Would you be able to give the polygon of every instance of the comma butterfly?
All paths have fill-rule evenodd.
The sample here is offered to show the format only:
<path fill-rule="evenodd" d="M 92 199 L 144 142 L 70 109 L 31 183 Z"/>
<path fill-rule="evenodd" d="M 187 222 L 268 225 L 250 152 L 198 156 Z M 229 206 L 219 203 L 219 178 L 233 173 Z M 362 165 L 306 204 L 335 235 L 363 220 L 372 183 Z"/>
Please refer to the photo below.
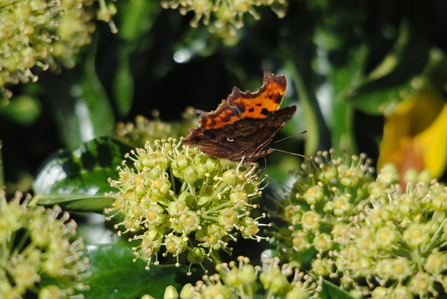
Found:
<path fill-rule="evenodd" d="M 285 76 L 272 74 L 269 70 L 264 70 L 263 85 L 254 93 L 249 91 L 243 92 L 238 88 L 234 87 L 231 94 L 213 111 L 207 113 L 200 110 L 195 110 L 200 116 L 200 127 L 190 129 L 190 135 L 182 140 L 183 144 L 190 145 L 197 145 L 202 152 L 213 157 L 251 164 L 258 159 L 266 156 L 276 150 L 269 147 L 273 138 L 284 125 L 292 118 L 296 111 L 296 106 L 279 109 L 287 87 L 287 81 Z"/>

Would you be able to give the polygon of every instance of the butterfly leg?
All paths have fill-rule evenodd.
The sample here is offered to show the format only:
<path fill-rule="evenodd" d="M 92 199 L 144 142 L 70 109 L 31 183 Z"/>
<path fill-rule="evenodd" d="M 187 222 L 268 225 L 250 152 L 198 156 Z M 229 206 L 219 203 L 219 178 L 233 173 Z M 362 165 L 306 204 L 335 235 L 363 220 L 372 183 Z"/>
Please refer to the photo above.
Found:
<path fill-rule="evenodd" d="M 244 176 L 246 177 L 250 176 L 257 167 L 258 165 L 258 163 L 254 162 L 244 162 L 245 158 L 245 156 L 243 156 L 236 169 L 236 175 L 239 176 L 239 170 L 242 165 L 249 165 L 253 166 L 252 169 Z"/>
<path fill-rule="evenodd" d="M 244 155 L 241 160 L 238 164 L 237 168 L 236 169 L 236 177 L 239 177 L 239 170 L 240 168 L 243 164 L 245 157 Z"/>
<path fill-rule="evenodd" d="M 247 173 L 245 177 L 249 177 L 254 171 L 257 168 L 258 164 L 259 163 L 253 162 L 248 162 L 245 164 L 249 164 L 253 166 L 249 172 Z"/>

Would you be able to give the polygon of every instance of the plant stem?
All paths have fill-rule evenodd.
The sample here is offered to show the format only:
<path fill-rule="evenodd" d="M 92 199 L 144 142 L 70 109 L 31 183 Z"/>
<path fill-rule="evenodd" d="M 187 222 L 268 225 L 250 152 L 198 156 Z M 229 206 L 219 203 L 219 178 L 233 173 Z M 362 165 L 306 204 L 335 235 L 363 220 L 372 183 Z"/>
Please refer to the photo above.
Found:
<path fill-rule="evenodd" d="M 4 190 L 6 187 L 5 182 L 4 171 L 4 167 L 2 155 L 2 142 L 0 139 L 0 190 Z"/>

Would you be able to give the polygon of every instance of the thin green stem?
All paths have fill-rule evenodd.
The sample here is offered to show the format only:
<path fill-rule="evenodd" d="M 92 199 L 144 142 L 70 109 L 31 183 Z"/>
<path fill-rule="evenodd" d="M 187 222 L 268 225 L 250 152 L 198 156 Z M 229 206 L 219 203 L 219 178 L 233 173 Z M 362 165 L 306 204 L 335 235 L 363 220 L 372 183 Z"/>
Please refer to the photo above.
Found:
<path fill-rule="evenodd" d="M 215 264 L 216 265 L 222 263 L 222 261 L 217 251 L 216 250 L 212 250 L 210 254 L 211 258 Z"/>
<path fill-rule="evenodd" d="M 4 167 L 2 155 L 2 142 L 0 139 L 0 190 L 4 190 L 6 187 L 5 182 L 4 171 Z"/>
<path fill-rule="evenodd" d="M 327 128 L 318 103 L 315 94 L 312 92 L 310 87 L 306 86 L 301 73 L 294 62 L 290 61 L 286 61 L 285 66 L 291 75 L 292 79 L 296 86 L 303 109 L 304 115 L 306 119 L 306 128 L 308 132 L 305 136 L 306 139 L 305 150 L 306 155 L 313 155 L 316 151 L 329 148 L 330 142 L 329 132 Z"/>

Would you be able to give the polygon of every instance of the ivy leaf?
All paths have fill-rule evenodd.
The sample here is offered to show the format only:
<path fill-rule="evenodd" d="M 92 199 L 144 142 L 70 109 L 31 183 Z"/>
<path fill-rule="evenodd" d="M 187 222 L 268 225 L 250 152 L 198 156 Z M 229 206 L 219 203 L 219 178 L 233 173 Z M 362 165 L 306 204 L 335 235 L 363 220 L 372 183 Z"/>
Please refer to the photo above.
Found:
<path fill-rule="evenodd" d="M 187 276 L 188 268 L 185 266 L 177 267 L 173 265 L 151 265 L 149 270 L 146 270 L 147 262 L 141 259 L 135 259 L 135 255 L 131 249 L 122 246 L 107 244 L 93 246 L 87 246 L 87 257 L 89 258 L 91 266 L 91 276 L 82 283 L 90 285 L 90 290 L 83 293 L 86 299 L 95 298 L 125 299 L 136 298 L 141 298 L 144 294 L 148 294 L 155 298 L 162 298 L 166 287 L 172 285 L 179 291 L 184 284 L 189 282 L 194 283 L 198 277 Z"/>
<path fill-rule="evenodd" d="M 99 212 L 113 203 L 113 198 L 104 196 L 105 193 L 111 191 L 116 192 L 117 190 L 111 187 L 108 182 L 108 178 L 117 179 L 118 175 L 117 167 L 122 164 L 125 154 L 132 150 L 131 147 L 115 139 L 108 137 L 101 137 L 89 141 L 74 150 L 63 150 L 59 151 L 49 158 L 44 164 L 36 179 L 34 186 L 35 198 L 38 204 L 47 205 L 51 205 L 58 204 L 67 210 L 84 211 L 94 211 Z"/>
<path fill-rule="evenodd" d="M 350 294 L 334 284 L 326 280 L 323 280 L 323 292 L 320 293 L 320 298 L 324 299 L 328 298 L 333 299 L 355 299 L 354 297 L 350 295 Z"/>

